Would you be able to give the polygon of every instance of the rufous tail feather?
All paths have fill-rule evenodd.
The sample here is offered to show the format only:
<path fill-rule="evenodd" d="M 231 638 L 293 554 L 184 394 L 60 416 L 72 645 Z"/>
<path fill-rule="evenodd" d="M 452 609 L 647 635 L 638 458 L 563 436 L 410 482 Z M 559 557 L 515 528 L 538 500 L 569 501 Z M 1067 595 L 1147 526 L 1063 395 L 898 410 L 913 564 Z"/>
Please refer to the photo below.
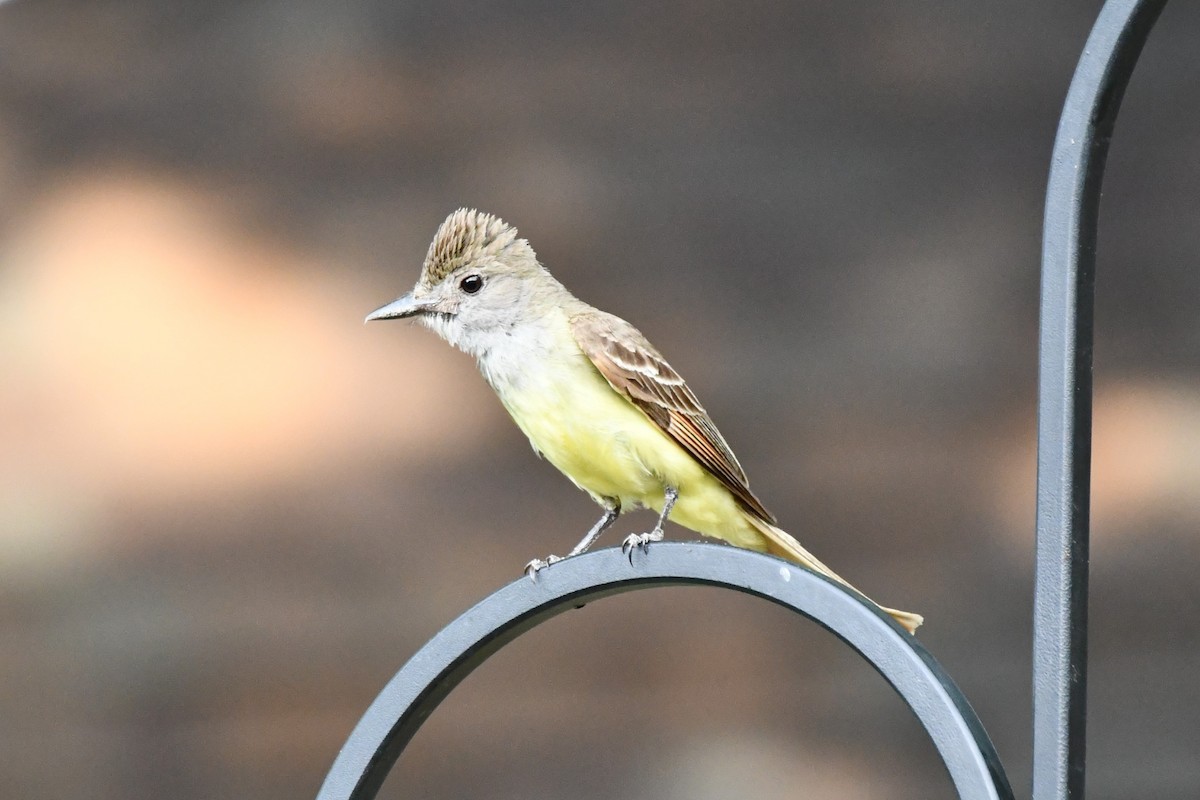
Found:
<path fill-rule="evenodd" d="M 760 519 L 750 513 L 746 513 L 746 517 L 767 539 L 767 552 L 784 558 L 823 575 L 862 595 L 857 589 L 830 569 L 803 547 L 794 537 L 782 530 Z M 894 619 L 911 634 L 923 623 L 923 617 L 918 614 L 884 607 L 867 598 Z"/>

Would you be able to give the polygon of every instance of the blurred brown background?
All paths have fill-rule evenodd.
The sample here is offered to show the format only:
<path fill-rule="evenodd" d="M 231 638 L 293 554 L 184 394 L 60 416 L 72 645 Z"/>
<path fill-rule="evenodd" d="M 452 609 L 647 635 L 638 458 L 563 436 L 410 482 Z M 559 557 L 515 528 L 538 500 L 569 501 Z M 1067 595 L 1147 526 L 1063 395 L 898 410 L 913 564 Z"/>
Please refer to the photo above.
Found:
<path fill-rule="evenodd" d="M 457 205 L 480 206 L 517 224 L 552 270 L 583 298 L 634 321 L 669 355 L 719 422 L 768 506 L 823 559 L 882 601 L 927 615 L 921 638 L 956 678 L 988 726 L 1020 796 L 1028 792 L 1037 285 L 1042 195 L 1059 105 L 1099 3 L 493 3 L 18 0 L 0 8 L 0 784 L 9 798 L 309 798 L 355 721 L 393 672 L 444 623 L 517 575 L 529 557 L 566 550 L 597 515 L 589 500 L 534 456 L 465 357 L 409 325 L 362 327 L 363 314 L 411 286 L 435 226 Z M 384 789 L 391 798 L 941 798 L 952 792 L 923 731 L 877 676 L 816 627 L 750 598 L 701 589 L 639 592 L 562 616 L 515 643 L 468 680 L 420 732 Z M 1132 81 L 1109 160 L 1099 258 L 1089 789 L 1093 798 L 1195 798 L 1200 791 L 1200 537 L 1200 101 L 1200 6 L 1178 1 L 1166 10 Z M 651 521 L 634 515 L 605 544 Z"/>

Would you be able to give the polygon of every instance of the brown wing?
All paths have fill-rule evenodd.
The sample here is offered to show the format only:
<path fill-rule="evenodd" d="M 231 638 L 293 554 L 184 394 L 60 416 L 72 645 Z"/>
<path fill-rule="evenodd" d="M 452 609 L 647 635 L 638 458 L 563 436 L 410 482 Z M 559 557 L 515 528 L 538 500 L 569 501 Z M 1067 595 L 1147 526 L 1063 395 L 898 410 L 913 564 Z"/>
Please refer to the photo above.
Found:
<path fill-rule="evenodd" d="M 683 380 L 637 329 L 618 317 L 593 309 L 571 318 L 571 328 L 577 343 L 583 352 L 614 389 L 626 397 L 726 486 L 746 508 L 766 521 L 776 523 L 775 518 L 750 491 L 745 474 L 733 453 L 705 410 Z"/>

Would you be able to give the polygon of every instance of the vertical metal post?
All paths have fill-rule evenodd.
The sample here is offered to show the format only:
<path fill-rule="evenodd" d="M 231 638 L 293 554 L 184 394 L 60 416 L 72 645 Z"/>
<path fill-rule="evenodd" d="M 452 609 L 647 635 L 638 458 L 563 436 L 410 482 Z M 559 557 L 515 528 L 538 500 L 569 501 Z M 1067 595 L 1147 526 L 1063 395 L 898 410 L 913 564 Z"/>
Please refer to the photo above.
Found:
<path fill-rule="evenodd" d="M 1089 512 L 1090 482 L 1094 266 L 1099 197 L 1107 149 L 1123 93 L 1143 45 L 1166 0 L 1110 0 L 1103 7 L 1087 41 L 1067 95 L 1054 146 L 1044 217 L 1039 363 L 1037 517 L 1033 679 L 1034 715 L 1033 800 L 1081 800 L 1084 793 Z"/>

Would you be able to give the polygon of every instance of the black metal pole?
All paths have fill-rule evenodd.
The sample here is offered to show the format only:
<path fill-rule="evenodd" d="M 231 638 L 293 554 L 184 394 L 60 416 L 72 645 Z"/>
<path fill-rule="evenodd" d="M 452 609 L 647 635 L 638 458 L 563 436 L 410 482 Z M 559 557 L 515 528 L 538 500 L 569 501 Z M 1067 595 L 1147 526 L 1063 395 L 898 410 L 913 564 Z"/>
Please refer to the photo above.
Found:
<path fill-rule="evenodd" d="M 1043 243 L 1039 361 L 1037 517 L 1033 679 L 1034 713 L 1033 800 L 1081 800 L 1084 790 L 1086 699 L 1088 562 L 1090 481 L 1094 272 L 1098 208 L 1106 153 L 1123 94 L 1143 45 L 1166 0 L 1110 0 L 1103 7 L 1087 41 L 1067 95 L 1054 146 L 1046 201 Z"/>
<path fill-rule="evenodd" d="M 737 548 L 701 543 L 660 543 L 631 564 L 616 547 L 568 558 L 540 572 L 536 583 L 522 577 L 468 610 L 428 642 L 392 679 L 367 710 L 339 753 L 318 794 L 318 800 L 372 800 L 404 747 L 440 702 L 476 667 L 523 632 L 560 613 L 610 595 L 654 587 L 697 584 L 719 586 L 762 597 L 816 621 L 848 644 L 873 666 L 910 706 L 936 746 L 959 796 L 965 800 L 1012 800 L 1013 796 L 997 754 L 970 705 L 932 655 L 878 607 L 824 577 L 769 556 Z"/>

